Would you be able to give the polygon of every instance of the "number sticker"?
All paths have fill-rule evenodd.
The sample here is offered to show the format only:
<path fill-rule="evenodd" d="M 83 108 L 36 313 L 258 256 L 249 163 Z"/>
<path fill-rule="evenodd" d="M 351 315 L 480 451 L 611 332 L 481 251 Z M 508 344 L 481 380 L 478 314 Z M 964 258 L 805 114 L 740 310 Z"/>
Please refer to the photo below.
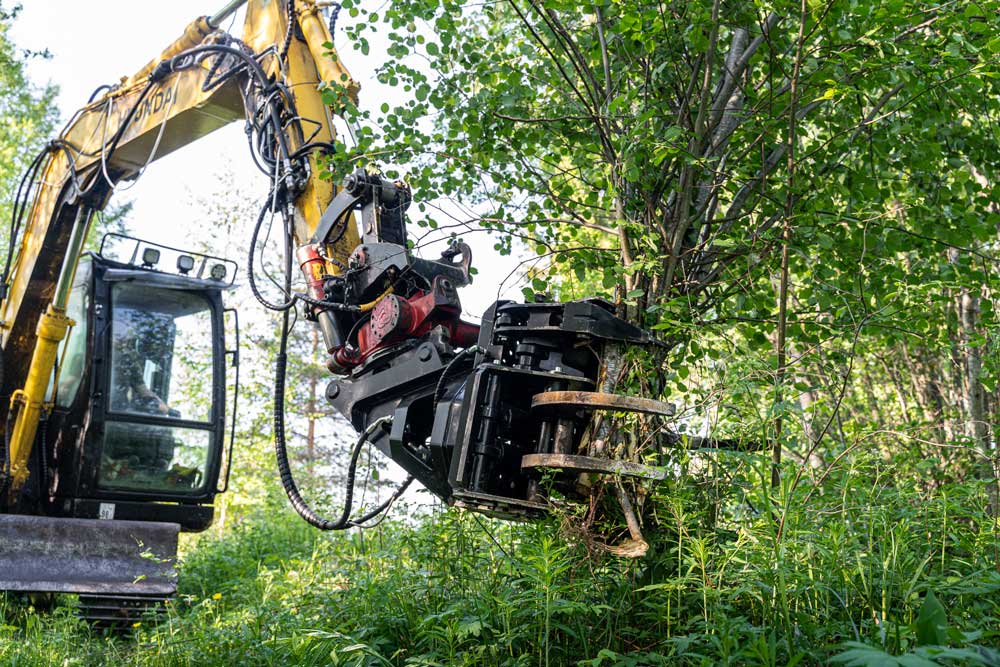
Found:
<path fill-rule="evenodd" d="M 99 507 L 99 511 L 98 518 L 102 520 L 113 520 L 115 513 L 115 504 L 111 503 L 100 503 Z"/>

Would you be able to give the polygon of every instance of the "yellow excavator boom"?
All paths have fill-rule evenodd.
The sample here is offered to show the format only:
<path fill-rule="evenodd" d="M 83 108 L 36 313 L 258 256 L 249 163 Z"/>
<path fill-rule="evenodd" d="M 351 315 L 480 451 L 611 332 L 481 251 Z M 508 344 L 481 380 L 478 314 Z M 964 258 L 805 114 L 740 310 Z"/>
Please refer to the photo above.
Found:
<path fill-rule="evenodd" d="M 0 303 L 0 341 L 3 347 L 3 396 L 9 397 L 10 410 L 0 416 L 9 435 L 9 492 L 13 498 L 28 477 L 28 463 L 53 374 L 57 350 L 73 322 L 66 315 L 69 292 L 93 213 L 105 207 L 117 183 L 138 177 L 148 163 L 248 114 L 247 75 L 225 76 L 225 70 L 252 59 L 267 78 L 288 90 L 300 118 L 284 120 L 300 129 L 288 133 L 291 152 L 309 143 L 332 143 L 336 136 L 332 118 L 343 110 L 325 105 L 322 88 L 334 84 L 348 100 L 356 102 L 357 86 L 332 49 L 332 37 L 314 0 L 234 0 L 214 16 L 198 18 L 158 56 L 76 113 L 55 142 L 50 142 L 26 219 L 21 243 Z M 321 178 L 321 157 L 311 153 L 307 181 L 298 188 L 294 202 L 295 240 L 309 239 L 336 193 L 333 182 Z M 359 240 L 353 224 L 330 252 L 329 273 L 337 273 L 336 262 L 344 262 Z M 219 30 L 221 22 L 245 3 L 247 9 L 241 41 Z M 222 47 L 232 49 L 227 57 Z"/>

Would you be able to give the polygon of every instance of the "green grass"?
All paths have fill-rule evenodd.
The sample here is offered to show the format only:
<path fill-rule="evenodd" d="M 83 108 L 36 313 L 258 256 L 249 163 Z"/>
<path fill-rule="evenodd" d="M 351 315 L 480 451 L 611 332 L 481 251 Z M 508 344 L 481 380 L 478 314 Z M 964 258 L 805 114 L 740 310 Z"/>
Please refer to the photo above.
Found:
<path fill-rule="evenodd" d="M 21 666 L 408 665 L 820 665 L 824 664 L 877 665 L 1000 664 L 991 648 L 1000 644 L 1000 577 L 996 568 L 997 536 L 985 517 L 986 495 L 978 482 L 957 483 L 932 491 L 921 490 L 879 460 L 830 477 L 810 495 L 808 485 L 775 503 L 789 508 L 782 537 L 777 539 L 777 513 L 763 510 L 770 502 L 751 465 L 722 486 L 698 485 L 692 480 L 665 487 L 646 514 L 651 555 L 639 560 L 594 556 L 553 522 L 528 525 L 502 524 L 451 511 L 436 513 L 416 527 L 389 523 L 362 534 L 321 535 L 282 508 L 249 516 L 220 534 L 207 535 L 190 544 L 183 561 L 180 595 L 163 623 L 142 625 L 129 637 L 95 635 L 73 617 L 71 599 L 45 614 L 12 597 L 0 602 L 0 664 Z M 927 601 L 932 591 L 941 610 Z"/>

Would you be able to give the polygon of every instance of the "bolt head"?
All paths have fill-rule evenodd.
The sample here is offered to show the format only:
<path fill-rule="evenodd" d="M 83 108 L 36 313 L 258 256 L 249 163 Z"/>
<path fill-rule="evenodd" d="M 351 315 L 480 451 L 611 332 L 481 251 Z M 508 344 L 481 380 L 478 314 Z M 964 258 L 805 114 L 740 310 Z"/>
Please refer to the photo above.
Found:
<path fill-rule="evenodd" d="M 359 184 L 358 179 L 354 174 L 350 174 L 345 178 L 344 183 L 344 187 L 349 193 L 354 194 Z"/>
<path fill-rule="evenodd" d="M 422 345 L 418 350 L 418 360 L 425 362 L 430 360 L 432 355 L 431 349 L 429 345 Z"/>

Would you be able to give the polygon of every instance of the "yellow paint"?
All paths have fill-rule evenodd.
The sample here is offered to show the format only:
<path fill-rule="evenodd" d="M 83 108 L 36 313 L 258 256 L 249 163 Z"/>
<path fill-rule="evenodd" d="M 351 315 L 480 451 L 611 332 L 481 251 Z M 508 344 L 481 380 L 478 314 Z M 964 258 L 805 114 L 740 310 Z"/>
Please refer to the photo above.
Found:
<path fill-rule="evenodd" d="M 298 12 L 299 23 L 306 40 L 313 61 L 317 66 L 322 82 L 333 83 L 344 86 L 351 101 L 356 105 L 358 101 L 359 85 L 351 76 L 333 50 L 323 45 L 332 43 L 332 37 L 325 22 L 321 19 L 318 8 L 314 3 L 310 2 Z"/>
<path fill-rule="evenodd" d="M 374 309 L 377 304 L 382 300 L 393 292 L 393 287 L 390 286 L 381 294 L 372 301 L 368 303 L 360 305 L 361 312 L 368 312 Z"/>
<path fill-rule="evenodd" d="M 11 397 L 11 409 L 17 413 L 17 419 L 11 433 L 10 443 L 12 488 L 15 493 L 29 476 L 28 459 L 32 449 L 52 370 L 60 342 L 65 336 L 68 328 L 76 324 L 63 310 L 50 306 L 40 319 L 36 330 L 37 339 L 27 380 L 23 389 L 15 392 Z"/>
<path fill-rule="evenodd" d="M 340 62 L 327 55 L 333 51 L 323 46 L 333 41 L 325 24 L 317 19 L 315 2 L 300 2 L 299 22 L 309 43 L 292 38 L 288 52 L 287 71 L 280 72 L 277 57 L 268 58 L 263 63 L 268 74 L 284 76 L 300 115 L 310 121 L 302 123 L 303 137 L 290 136 L 293 151 L 306 140 L 317 142 L 331 142 L 336 138 L 331 110 L 324 104 L 320 87 L 330 76 L 340 80 L 341 75 L 346 75 L 349 91 L 353 80 Z M 295 201 L 295 238 L 298 243 L 305 243 L 317 228 L 323 213 L 336 194 L 335 182 L 320 178 L 323 164 L 314 152 L 309 158 L 310 176 L 305 188 Z M 272 46 L 281 49 L 287 28 L 287 13 L 284 3 L 258 1 L 248 4 L 243 40 L 257 53 Z M 348 225 L 347 232 L 336 246 L 329 249 L 329 256 L 346 265 L 351 252 L 361 241 L 355 225 Z M 339 273 L 334 262 L 327 266 L 330 273 Z"/>
<path fill-rule="evenodd" d="M 200 17 L 188 25 L 181 37 L 176 40 L 163 50 L 159 56 L 150 61 L 128 79 L 127 85 L 143 84 L 149 75 L 159 63 L 202 43 L 207 36 L 213 32 L 206 17 Z"/>

